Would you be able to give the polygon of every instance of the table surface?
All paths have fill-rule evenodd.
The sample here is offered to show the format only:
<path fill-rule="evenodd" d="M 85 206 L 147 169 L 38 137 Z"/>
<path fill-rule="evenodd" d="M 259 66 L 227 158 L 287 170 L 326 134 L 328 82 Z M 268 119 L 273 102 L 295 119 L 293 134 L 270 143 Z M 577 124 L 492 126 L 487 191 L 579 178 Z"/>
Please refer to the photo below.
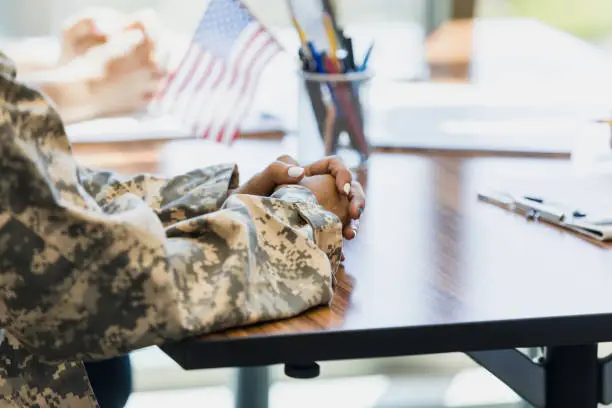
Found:
<path fill-rule="evenodd" d="M 344 266 L 338 273 L 338 283 L 332 307 L 321 307 L 293 319 L 234 330 L 167 346 L 163 349 L 185 369 L 298 362 L 546 345 L 577 344 L 612 340 L 612 303 L 608 299 L 612 280 L 610 247 L 593 243 L 545 225 L 536 225 L 503 210 L 476 200 L 476 191 L 504 174 L 519 175 L 551 173 L 568 170 L 568 161 L 558 159 L 485 158 L 469 154 L 418 154 L 376 153 L 370 161 L 366 181 L 368 203 L 358 239 L 346 245 Z M 75 153 L 92 165 L 126 171 L 157 171 L 171 175 L 222 159 L 206 145 L 193 142 L 139 142 L 110 145 L 75 145 Z M 262 141 L 239 141 L 228 155 L 244 152 L 243 177 L 287 148 L 277 140 Z M 394 127 L 395 134 L 403 133 L 404 126 Z M 256 156 L 262 163 L 248 160 Z"/>
<path fill-rule="evenodd" d="M 363 217 L 359 238 L 345 245 L 346 261 L 338 273 L 338 283 L 331 307 L 320 307 L 296 318 L 232 330 L 167 346 L 163 350 L 186 369 L 201 368 L 315 361 L 561 344 L 576 344 L 612 340 L 612 304 L 609 293 L 612 282 L 612 254 L 610 246 L 589 241 L 547 225 L 538 225 L 510 212 L 477 200 L 476 192 L 500 180 L 536 174 L 560 174 L 569 171 L 570 161 L 554 159 L 490 158 L 448 155 L 375 154 L 370 160 L 366 181 L 368 207 Z"/>

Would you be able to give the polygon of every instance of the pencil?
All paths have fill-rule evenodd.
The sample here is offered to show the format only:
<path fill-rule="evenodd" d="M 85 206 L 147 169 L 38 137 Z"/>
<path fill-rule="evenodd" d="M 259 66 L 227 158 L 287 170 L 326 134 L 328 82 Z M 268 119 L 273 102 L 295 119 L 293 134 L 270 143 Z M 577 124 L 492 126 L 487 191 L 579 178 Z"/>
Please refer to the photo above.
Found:
<path fill-rule="evenodd" d="M 337 60 L 338 44 L 337 39 L 331 18 L 328 13 L 323 12 L 323 20 L 328 38 L 330 47 L 330 56 L 338 74 L 341 70 L 340 62 Z"/>
<path fill-rule="evenodd" d="M 324 137 L 325 155 L 327 156 L 335 154 L 334 137 L 334 133 L 336 122 L 336 111 L 335 107 L 333 103 L 327 103 L 327 112 L 325 121 L 324 132 Z"/>
<path fill-rule="evenodd" d="M 313 61 L 313 56 L 311 52 L 310 48 L 308 44 L 308 40 L 306 35 L 295 17 L 293 17 L 292 22 L 298 34 L 302 47 L 303 52 L 306 57 L 311 61 Z"/>
<path fill-rule="evenodd" d="M 307 38 L 304 31 L 303 30 L 299 24 L 296 18 L 292 18 L 292 22 L 295 28 L 298 33 L 299 38 L 302 45 L 306 45 L 307 43 Z"/>

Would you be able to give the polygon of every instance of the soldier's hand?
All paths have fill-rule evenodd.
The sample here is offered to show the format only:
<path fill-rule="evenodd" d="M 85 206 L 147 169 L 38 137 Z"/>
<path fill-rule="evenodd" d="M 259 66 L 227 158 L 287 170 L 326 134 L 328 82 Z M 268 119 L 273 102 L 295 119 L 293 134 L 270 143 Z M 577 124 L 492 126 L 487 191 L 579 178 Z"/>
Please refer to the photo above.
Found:
<path fill-rule="evenodd" d="M 352 174 L 339 157 L 333 156 L 329 156 L 304 167 L 304 173 L 305 177 L 309 177 L 319 175 L 329 175 L 333 177 L 338 194 L 348 197 L 349 204 L 348 211 L 348 215 L 351 222 L 344 222 L 343 234 L 344 238 L 349 240 L 355 238 L 357 234 L 359 226 L 359 220 L 366 204 L 365 194 L 361 185 L 358 181 L 353 180 Z M 295 165 L 298 163 L 286 155 L 278 159 Z"/>
<path fill-rule="evenodd" d="M 328 157 L 302 168 L 297 161 L 291 157 L 286 155 L 280 157 L 234 192 L 240 193 L 267 196 L 274 192 L 278 187 L 289 184 L 298 184 L 307 183 L 305 178 L 320 175 L 328 175 L 334 178 L 332 184 L 328 178 L 325 182 L 326 186 L 325 191 L 326 198 L 331 200 L 330 189 L 333 185 L 336 189 L 337 197 L 346 197 L 348 201 L 347 214 L 347 220 L 343 219 L 343 235 L 345 239 L 353 239 L 357 234 L 360 218 L 365 206 L 365 194 L 359 182 L 352 180 L 352 174 L 338 157 Z M 322 180 L 315 182 L 321 187 Z"/>
<path fill-rule="evenodd" d="M 287 156 L 282 156 L 277 160 L 268 165 L 265 169 L 254 176 L 246 183 L 234 191 L 237 193 L 264 196 L 269 196 L 280 186 L 299 183 L 304 178 L 304 169 L 298 165 L 295 161 Z"/>
<path fill-rule="evenodd" d="M 341 221 L 344 226 L 349 225 L 350 221 L 349 210 L 349 201 L 347 195 L 338 193 L 335 184 L 335 179 L 330 175 L 314 175 L 316 176 L 305 177 L 299 184 L 309 189 L 315 196 L 319 204 L 326 210 L 335 214 Z"/>

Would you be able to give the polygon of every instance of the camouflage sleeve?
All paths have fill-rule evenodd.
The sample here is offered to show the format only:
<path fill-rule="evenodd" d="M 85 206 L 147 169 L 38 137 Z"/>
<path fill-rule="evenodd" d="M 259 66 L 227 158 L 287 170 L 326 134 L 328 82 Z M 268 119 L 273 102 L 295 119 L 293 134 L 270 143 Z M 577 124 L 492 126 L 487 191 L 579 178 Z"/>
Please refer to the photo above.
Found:
<path fill-rule="evenodd" d="M 229 190 L 238 187 L 239 180 L 237 168 L 234 164 L 220 164 L 199 169 L 171 178 L 166 178 L 149 174 L 141 174 L 129 177 L 122 177 L 110 171 L 99 171 L 79 166 L 78 172 L 80 181 L 88 193 L 104 208 L 112 204 L 118 196 L 129 194 L 135 195 L 153 209 L 165 226 L 177 221 L 185 220 L 198 215 L 218 210 L 226 199 Z"/>
<path fill-rule="evenodd" d="M 246 324 L 294 316 L 314 306 L 328 303 L 332 296 L 331 280 L 338 264 L 342 244 L 340 220 L 317 205 L 309 191 L 301 187 L 282 188 L 270 198 L 227 194 L 228 188 L 238 182 L 236 168 L 228 165 L 213 166 L 171 179 L 145 175 L 122 179 L 109 173 L 95 172 L 78 167 L 58 113 L 40 93 L 15 81 L 14 71 L 0 55 L 0 269 L 0 406 L 55 406 L 96 407 L 81 360 L 102 359 L 144 347 Z"/>
<path fill-rule="evenodd" d="M 14 350 L 22 347 L 39 358 L 56 361 L 102 359 L 143 347 L 246 324 L 289 317 L 332 300 L 332 279 L 341 251 L 341 224 L 336 216 L 321 209 L 310 192 L 302 187 L 282 188 L 269 198 L 235 194 L 228 197 L 228 189 L 239 183 L 236 168 L 230 165 L 213 166 L 169 179 L 143 175 L 122 179 L 109 173 L 88 171 L 77 166 L 58 113 L 39 92 L 15 82 L 12 70 L 4 68 L 0 60 L 0 231 L 0 327 L 5 330 Z"/>
<path fill-rule="evenodd" d="M 48 360 L 99 359 L 128 352 L 134 349 L 236 326 L 293 316 L 317 305 L 329 303 L 332 296 L 331 280 L 341 251 L 341 226 L 338 219 L 318 206 L 309 192 L 300 188 L 284 188 L 269 198 L 240 195 L 231 195 L 216 212 L 198 202 L 218 202 L 219 188 L 215 176 L 191 189 L 186 183 L 176 181 L 176 185 L 186 189 L 190 200 L 178 198 L 159 207 L 172 214 L 180 207 L 190 208 L 190 212 L 163 225 L 148 203 L 156 201 L 143 189 L 139 194 L 132 189 L 107 192 L 97 207 L 86 197 L 78 178 L 69 171 L 55 172 L 58 166 L 71 166 L 65 155 L 50 151 L 45 154 L 15 134 L 19 126 L 4 123 L 4 135 L 0 140 L 0 244 L 0 325 L 32 352 Z M 171 180 L 162 183 L 169 192 Z M 219 171 L 233 174 L 234 168 Z"/>

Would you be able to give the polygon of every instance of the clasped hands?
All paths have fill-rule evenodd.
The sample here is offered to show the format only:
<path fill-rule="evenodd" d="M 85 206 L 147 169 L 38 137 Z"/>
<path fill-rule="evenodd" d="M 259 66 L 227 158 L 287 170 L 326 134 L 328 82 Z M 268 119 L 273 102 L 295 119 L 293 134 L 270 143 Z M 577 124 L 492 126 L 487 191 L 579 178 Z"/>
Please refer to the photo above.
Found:
<path fill-rule="evenodd" d="M 29 82 L 38 84 L 42 89 L 56 104 L 64 121 L 68 123 L 102 117 L 130 114 L 143 109 L 151 101 L 158 89 L 165 72 L 156 57 L 158 44 L 154 14 L 141 13 L 130 16 L 108 9 L 90 9 L 67 20 L 61 38 L 61 52 L 55 66 L 24 73 Z"/>
<path fill-rule="evenodd" d="M 289 156 L 282 156 L 231 193 L 237 193 L 264 196 L 269 196 L 276 190 L 287 185 L 297 184 L 308 188 L 315 196 L 318 202 L 324 209 L 337 215 L 343 224 L 343 235 L 345 239 L 353 239 L 357 235 L 359 219 L 365 207 L 365 194 L 359 182 L 354 180 L 351 173 L 346 167 L 340 158 L 334 156 L 328 157 L 303 167 L 299 163 Z"/>

